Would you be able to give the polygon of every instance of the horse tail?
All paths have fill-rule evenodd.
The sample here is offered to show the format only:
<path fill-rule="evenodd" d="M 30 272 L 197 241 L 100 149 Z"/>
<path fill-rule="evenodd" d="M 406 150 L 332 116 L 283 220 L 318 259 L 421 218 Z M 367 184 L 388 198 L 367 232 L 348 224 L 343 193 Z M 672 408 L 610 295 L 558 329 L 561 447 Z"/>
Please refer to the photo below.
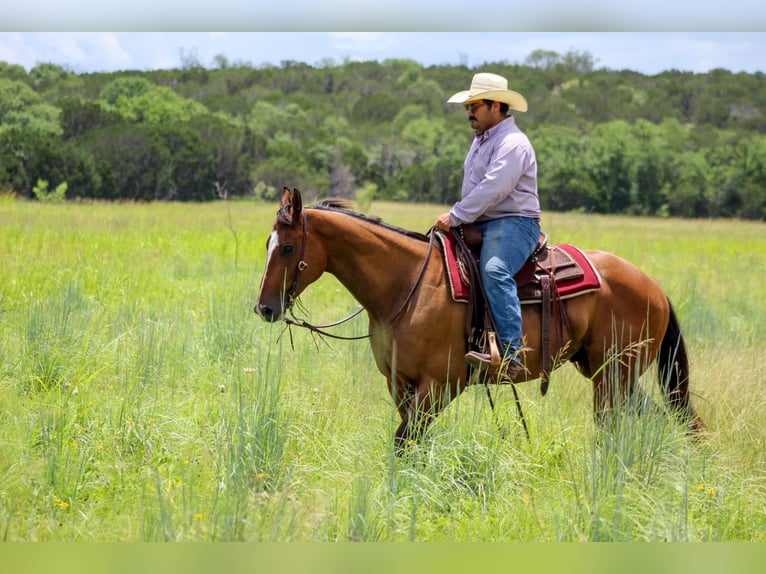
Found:
<path fill-rule="evenodd" d="M 668 299 L 669 309 L 669 321 L 659 350 L 658 361 L 658 373 L 660 387 L 664 390 L 666 399 L 674 411 L 683 416 L 693 431 L 699 431 L 704 429 L 704 425 L 691 405 L 689 389 L 689 360 L 684 339 L 681 330 L 679 322 L 672 305 Z"/>

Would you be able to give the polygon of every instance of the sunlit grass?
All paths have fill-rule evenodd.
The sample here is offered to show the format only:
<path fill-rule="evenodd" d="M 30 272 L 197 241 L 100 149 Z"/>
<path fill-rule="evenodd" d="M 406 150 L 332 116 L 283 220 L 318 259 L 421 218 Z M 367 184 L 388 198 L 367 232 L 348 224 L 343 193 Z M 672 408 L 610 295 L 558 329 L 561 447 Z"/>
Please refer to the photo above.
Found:
<path fill-rule="evenodd" d="M 0 203 L 0 531 L 3 540 L 152 541 L 203 540 L 287 541 L 704 540 L 764 540 L 766 496 L 765 368 L 766 308 L 761 270 L 766 264 L 766 228 L 761 224 L 726 221 L 704 222 L 546 213 L 543 225 L 554 241 L 614 251 L 646 269 L 663 284 L 678 311 L 691 356 L 693 400 L 710 430 L 704 442 L 694 444 L 664 412 L 649 409 L 639 418 L 624 412 L 613 421 L 614 433 L 596 433 L 592 418 L 590 385 L 568 365 L 554 373 L 547 397 L 541 398 L 537 382 L 519 388 L 532 439 L 523 437 L 510 388 L 492 389 L 497 412 L 491 413 L 483 387 L 470 388 L 443 413 L 423 440 L 402 459 L 394 458 L 391 439 L 399 419 L 365 342 L 323 341 L 304 331 L 261 323 L 252 311 L 276 205 L 247 203 L 196 205 L 76 204 L 42 205 L 5 198 Z M 332 277 L 324 277 L 302 297 L 312 321 L 335 320 L 353 311 L 357 304 Z M 372 204 L 369 212 L 402 227 L 425 233 L 443 206 Z M 361 334 L 367 329 L 364 315 L 339 329 L 342 334 Z M 655 389 L 652 369 L 642 384 Z"/>

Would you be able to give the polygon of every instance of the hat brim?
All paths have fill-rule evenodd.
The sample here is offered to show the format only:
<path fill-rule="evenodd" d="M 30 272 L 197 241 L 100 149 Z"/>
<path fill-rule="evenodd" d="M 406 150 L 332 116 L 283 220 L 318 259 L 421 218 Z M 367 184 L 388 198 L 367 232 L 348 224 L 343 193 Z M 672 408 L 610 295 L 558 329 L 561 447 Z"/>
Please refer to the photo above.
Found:
<path fill-rule="evenodd" d="M 510 90 L 493 90 L 473 93 L 469 90 L 456 93 L 447 100 L 447 103 L 465 103 L 482 100 L 486 100 L 499 101 L 508 104 L 509 108 L 517 111 L 524 112 L 528 111 L 528 105 L 526 100 L 520 93 Z"/>

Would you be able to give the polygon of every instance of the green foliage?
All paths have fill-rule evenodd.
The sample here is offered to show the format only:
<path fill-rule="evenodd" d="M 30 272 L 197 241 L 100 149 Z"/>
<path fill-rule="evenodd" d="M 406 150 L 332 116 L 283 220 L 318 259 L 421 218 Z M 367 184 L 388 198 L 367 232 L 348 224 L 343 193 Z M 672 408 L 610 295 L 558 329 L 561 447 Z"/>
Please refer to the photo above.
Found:
<path fill-rule="evenodd" d="M 69 181 L 72 198 L 213 200 L 215 185 L 226 185 L 230 196 L 249 196 L 254 188 L 280 189 L 285 185 L 311 190 L 311 195 L 350 195 L 367 182 L 375 183 L 379 199 L 449 203 L 459 198 L 463 161 L 471 135 L 461 108 L 444 103 L 448 95 L 466 84 L 473 73 L 490 69 L 505 76 L 530 101 L 530 111 L 515 116 L 538 150 L 539 189 L 544 209 L 667 216 L 765 218 L 762 166 L 766 124 L 766 86 L 761 75 L 715 70 L 705 75 L 671 70 L 650 77 L 631 71 L 598 69 L 594 55 L 574 50 L 564 53 L 541 49 L 533 51 L 518 65 L 502 61 L 485 63 L 471 70 L 465 66 L 422 66 L 409 59 L 391 59 L 380 62 L 323 62 L 316 67 L 293 61 L 257 67 L 216 57 L 207 70 L 192 52 L 184 55 L 180 69 L 79 75 L 61 66 L 42 63 L 27 73 L 19 67 L 0 62 L 0 184 L 30 198 L 36 179 Z M 201 159 L 198 169 L 191 165 L 195 154 Z"/>
<path fill-rule="evenodd" d="M 193 118 L 209 113 L 205 106 L 195 101 L 180 96 L 170 88 L 158 86 L 141 77 L 128 77 L 118 79 L 107 85 L 101 93 L 101 101 L 106 110 L 115 111 L 127 120 L 135 122 L 153 124 L 164 124 L 190 121 Z"/>
<path fill-rule="evenodd" d="M 107 106 L 117 107 L 122 100 L 129 100 L 146 94 L 152 91 L 156 87 L 148 80 L 141 77 L 119 77 L 108 84 L 101 90 L 100 99 L 103 104 Z"/>
<path fill-rule="evenodd" d="M 61 135 L 62 131 L 59 121 L 60 110 L 56 107 L 42 101 L 39 95 L 24 82 L 11 80 L 0 77 L 0 133 L 13 130 L 28 132 L 48 137 L 55 137 Z"/>
<path fill-rule="evenodd" d="M 37 183 L 33 189 L 33 194 L 40 202 L 47 203 L 62 203 L 66 198 L 66 192 L 68 188 L 68 184 L 65 182 L 60 183 L 55 189 L 49 191 L 49 183 L 45 180 L 38 180 Z"/>
<path fill-rule="evenodd" d="M 0 76 L 8 79 L 20 81 L 24 81 L 28 79 L 27 73 L 23 66 L 16 64 L 11 64 L 4 61 L 0 61 Z"/>
<path fill-rule="evenodd" d="M 31 81 L 34 88 L 38 91 L 44 91 L 50 89 L 55 85 L 64 81 L 72 74 L 66 69 L 60 65 L 49 63 L 39 63 L 30 70 L 28 76 Z"/>

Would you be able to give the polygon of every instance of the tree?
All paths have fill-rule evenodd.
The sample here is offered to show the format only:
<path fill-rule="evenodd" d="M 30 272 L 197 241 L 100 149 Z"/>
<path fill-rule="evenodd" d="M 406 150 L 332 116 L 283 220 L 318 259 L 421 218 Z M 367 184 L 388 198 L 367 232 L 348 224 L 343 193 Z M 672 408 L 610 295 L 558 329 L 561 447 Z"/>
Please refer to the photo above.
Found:
<path fill-rule="evenodd" d="M 75 142 L 63 142 L 56 138 L 16 127 L 5 131 L 0 131 L 0 187 L 14 190 L 22 196 L 33 198 L 33 190 L 38 180 L 44 180 L 58 185 L 62 182 L 68 182 L 68 193 L 70 197 L 91 195 L 97 198 L 100 191 L 101 181 L 93 158 Z"/>
<path fill-rule="evenodd" d="M 528 54 L 524 60 L 524 65 L 534 68 L 544 70 L 552 70 L 556 65 L 561 63 L 562 59 L 560 55 L 557 52 L 550 50 L 537 49 Z"/>
<path fill-rule="evenodd" d="M 52 105 L 42 102 L 40 96 L 25 83 L 4 78 L 0 78 L 0 131 L 18 128 L 25 131 L 29 131 L 39 135 L 56 137 L 61 135 L 63 131 L 60 124 L 60 109 Z"/>
<path fill-rule="evenodd" d="M 36 91 L 43 91 L 48 89 L 73 74 L 61 66 L 50 63 L 39 63 L 30 70 L 28 76 Z"/>
<path fill-rule="evenodd" d="M 130 77 L 120 77 L 112 81 L 103 88 L 99 99 L 101 103 L 110 108 L 118 108 L 122 100 L 129 100 L 146 94 L 152 91 L 156 87 L 153 83 L 142 77 L 128 76 Z"/>
<path fill-rule="evenodd" d="M 586 141 L 585 154 L 585 166 L 591 173 L 597 194 L 594 209 L 601 213 L 625 213 L 630 205 L 632 188 L 635 177 L 636 144 L 631 132 L 630 125 L 622 121 L 616 121 L 597 125 Z"/>
<path fill-rule="evenodd" d="M 95 129 L 109 126 L 122 121 L 122 116 L 115 111 L 110 111 L 96 101 L 77 98 L 66 98 L 61 103 L 61 123 L 63 131 L 63 138 L 67 139 L 77 137 Z"/>
<path fill-rule="evenodd" d="M 102 104 L 107 111 L 114 111 L 127 120 L 152 124 L 183 122 L 210 113 L 204 105 L 192 100 L 180 96 L 169 88 L 157 86 L 141 78 L 121 78 L 107 85 L 102 92 L 101 97 Z"/>
<path fill-rule="evenodd" d="M 0 77 L 6 78 L 11 80 L 20 81 L 25 81 L 29 79 L 26 71 L 23 66 L 2 61 L 0 61 Z"/>
<path fill-rule="evenodd" d="M 197 131 L 184 124 L 176 123 L 158 126 L 153 130 L 157 139 L 157 147 L 161 146 L 167 150 L 170 166 L 170 171 L 166 187 L 158 199 L 168 199 L 184 201 L 206 201 L 215 199 L 216 166 L 215 158 L 208 144 Z"/>
<path fill-rule="evenodd" d="M 703 153 L 696 151 L 689 151 L 673 158 L 674 186 L 672 190 L 664 189 L 665 203 L 668 207 L 668 214 L 673 216 L 690 217 L 696 217 L 709 215 L 705 203 L 705 199 L 708 194 L 711 175 L 709 165 Z"/>
<path fill-rule="evenodd" d="M 176 192 L 173 187 L 173 167 L 172 154 L 152 127 L 139 124 L 124 123 L 93 131 L 81 140 L 81 144 L 95 160 L 102 182 L 101 197 L 108 199 L 155 200 L 172 198 Z"/>
<path fill-rule="evenodd" d="M 538 191 L 543 209 L 562 211 L 579 210 L 588 211 L 595 210 L 597 206 L 597 190 L 590 172 L 585 165 L 585 137 L 576 130 L 562 126 L 544 126 L 528 132 L 535 147 L 538 166 Z"/>

